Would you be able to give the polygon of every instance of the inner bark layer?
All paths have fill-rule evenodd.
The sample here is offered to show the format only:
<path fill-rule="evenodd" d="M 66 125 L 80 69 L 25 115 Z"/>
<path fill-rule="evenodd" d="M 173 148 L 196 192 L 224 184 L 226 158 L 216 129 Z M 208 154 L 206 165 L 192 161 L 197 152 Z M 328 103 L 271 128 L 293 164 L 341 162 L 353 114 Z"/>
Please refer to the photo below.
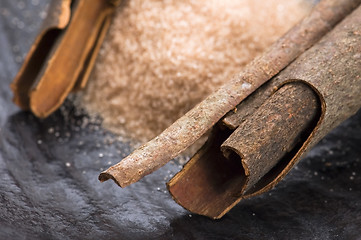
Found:
<path fill-rule="evenodd" d="M 169 190 L 177 202 L 192 212 L 216 218 L 221 216 L 237 203 L 241 197 L 255 191 L 273 180 L 276 175 L 283 169 L 302 145 L 314 128 L 319 120 L 321 109 L 319 98 L 312 88 L 301 82 L 291 82 L 282 87 L 270 97 L 252 114 L 241 123 L 234 132 L 224 126 L 217 127 L 213 135 L 218 137 L 211 138 L 208 142 L 190 161 L 181 172 L 172 179 L 168 185 Z"/>

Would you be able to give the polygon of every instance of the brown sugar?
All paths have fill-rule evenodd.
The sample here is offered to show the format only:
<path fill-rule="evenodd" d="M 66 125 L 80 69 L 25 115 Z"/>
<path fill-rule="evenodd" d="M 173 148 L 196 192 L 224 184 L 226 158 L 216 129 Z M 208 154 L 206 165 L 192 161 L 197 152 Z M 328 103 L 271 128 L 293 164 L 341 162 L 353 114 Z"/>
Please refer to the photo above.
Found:
<path fill-rule="evenodd" d="M 158 134 L 240 70 L 251 60 L 259 54 L 309 12 L 311 5 L 299 0 L 215 0 L 211 1 L 191 0 L 178 1 L 174 0 L 163 1 L 155 0 L 144 1 L 134 0 L 128 2 L 122 7 L 118 8 L 111 27 L 101 50 L 87 87 L 77 98 L 88 113 L 102 116 L 104 127 L 116 133 L 141 141 L 146 141 Z"/>

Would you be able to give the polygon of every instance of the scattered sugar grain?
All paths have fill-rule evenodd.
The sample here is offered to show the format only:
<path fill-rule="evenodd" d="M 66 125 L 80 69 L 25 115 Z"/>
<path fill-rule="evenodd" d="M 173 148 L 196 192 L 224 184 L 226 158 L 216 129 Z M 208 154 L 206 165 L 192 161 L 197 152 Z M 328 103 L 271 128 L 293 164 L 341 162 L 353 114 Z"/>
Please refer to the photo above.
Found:
<path fill-rule="evenodd" d="M 53 134 L 54 133 L 54 129 L 55 128 L 51 127 L 48 129 L 48 133 L 50 134 Z"/>

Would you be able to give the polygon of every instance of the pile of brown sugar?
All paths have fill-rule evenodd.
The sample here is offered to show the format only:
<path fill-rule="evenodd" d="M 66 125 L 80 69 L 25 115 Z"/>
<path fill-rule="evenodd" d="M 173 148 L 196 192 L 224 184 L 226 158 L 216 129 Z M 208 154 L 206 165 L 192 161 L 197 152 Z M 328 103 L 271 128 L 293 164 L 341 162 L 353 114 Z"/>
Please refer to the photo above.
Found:
<path fill-rule="evenodd" d="M 99 114 L 103 119 L 103 125 L 111 131 L 142 141 L 148 140 L 159 133 L 238 72 L 250 61 L 289 29 L 310 11 L 311 5 L 299 0 L 212 0 L 208 1 L 196 0 L 146 0 L 131 0 L 117 10 L 114 20 L 102 48 L 86 90 L 79 96 L 81 104 L 91 114 Z"/>

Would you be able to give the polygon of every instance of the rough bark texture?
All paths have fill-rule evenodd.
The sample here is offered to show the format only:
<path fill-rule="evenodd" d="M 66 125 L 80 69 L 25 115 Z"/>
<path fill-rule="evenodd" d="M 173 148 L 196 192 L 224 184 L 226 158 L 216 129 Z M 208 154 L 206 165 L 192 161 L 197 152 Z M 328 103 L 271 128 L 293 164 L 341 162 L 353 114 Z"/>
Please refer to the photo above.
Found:
<path fill-rule="evenodd" d="M 214 167 L 214 162 L 219 162 L 220 150 L 216 141 L 212 141 L 202 148 L 199 153 L 195 155 L 179 174 L 178 174 L 169 182 L 168 187 L 175 200 L 186 208 L 194 212 L 214 218 L 220 218 L 242 199 L 259 194 L 271 189 L 284 177 L 303 155 L 327 133 L 347 118 L 354 114 L 361 106 L 361 24 L 361 6 L 346 18 L 318 43 L 303 54 L 276 77 L 255 95 L 259 96 L 263 93 L 269 93 L 289 82 L 303 82 L 312 87 L 319 97 L 321 105 L 321 114 L 317 123 L 310 134 L 302 139 L 301 146 L 292 150 L 290 155 L 286 155 L 287 159 L 282 159 L 283 148 L 273 149 L 275 142 L 280 146 L 292 147 L 292 142 L 297 140 L 298 136 L 291 136 L 281 139 L 283 143 L 278 143 L 280 135 L 269 139 L 260 146 L 256 145 L 256 149 L 248 149 L 249 146 L 243 146 L 247 152 L 244 156 L 239 150 L 235 150 L 249 166 L 245 169 L 245 175 L 256 173 L 250 185 L 244 189 L 249 191 L 242 194 L 242 189 L 236 194 L 233 188 L 226 189 L 224 185 L 221 189 L 210 179 L 198 181 L 198 176 L 206 175 L 211 176 L 215 174 L 219 175 L 228 174 L 227 172 L 222 173 L 222 168 Z M 246 117 L 241 117 L 236 121 L 232 121 L 231 129 L 240 126 L 235 132 L 224 144 L 234 150 L 249 140 L 244 138 L 243 134 L 248 134 L 249 127 L 257 130 L 258 121 L 262 122 L 273 115 L 258 115 L 259 102 L 254 97 L 250 97 L 245 107 L 251 107 L 255 111 Z M 222 209 L 213 209 L 214 204 L 203 195 L 207 194 L 211 195 L 222 190 L 224 197 L 220 201 L 231 204 L 224 204 Z M 269 153 L 274 150 L 278 158 L 270 163 L 262 160 L 263 148 Z M 232 186 L 237 178 L 231 175 L 228 179 L 224 176 L 223 181 Z M 226 139 L 230 129 L 215 133 Z M 199 189 L 203 191 L 193 191 L 191 196 L 186 192 L 178 189 Z M 265 164 L 265 169 L 261 169 L 260 163 Z M 284 120 L 287 124 L 287 114 Z M 229 164 L 225 160 L 222 164 Z M 230 121 L 226 121 L 228 127 Z M 281 105 L 288 103 L 284 101 Z M 265 106 L 261 105 L 260 110 Z M 263 125 L 258 128 L 263 129 Z M 248 154 L 254 150 L 253 154 Z M 206 162 L 208 167 L 204 167 Z M 242 185 L 242 181 L 237 183 Z M 212 149 L 207 148 L 211 145 Z"/>
<path fill-rule="evenodd" d="M 30 109 L 37 116 L 41 118 L 46 117 L 56 110 L 63 102 L 67 96 L 74 88 L 77 89 L 84 87 L 89 75 L 100 47 L 102 41 L 109 26 L 114 7 L 113 2 L 93 0 L 67 1 L 60 1 L 56 0 L 52 2 L 52 8 L 49 15 L 49 21 L 45 21 L 43 30 L 34 43 L 21 69 L 13 82 L 12 87 L 15 96 L 13 101 L 24 109 Z"/>
<path fill-rule="evenodd" d="M 320 107 L 319 100 L 316 93 L 307 85 L 299 82 L 287 84 L 281 88 L 274 94 L 253 114 L 242 123 L 229 137 L 221 146 L 224 156 L 231 160 L 234 158 L 239 159 L 244 169 L 247 180 L 241 191 L 242 194 L 251 188 L 273 168 L 277 165 L 278 162 L 294 150 L 302 140 L 305 140 L 319 119 Z"/>
<path fill-rule="evenodd" d="M 319 94 L 321 101 L 322 112 L 318 124 L 308 138 L 301 148 L 290 161 L 283 171 L 269 184 L 252 195 L 261 193 L 272 188 L 276 184 L 285 176 L 301 157 L 326 135 L 330 131 L 349 117 L 355 114 L 361 106 L 361 26 L 361 7 L 358 7 L 353 13 L 337 26 L 337 28 L 320 41 L 317 45 L 309 50 L 301 56 L 290 66 L 277 77 L 276 81 L 284 82 L 291 81 L 304 81 L 311 85 Z"/>
<path fill-rule="evenodd" d="M 139 180 L 146 175 L 156 170 L 190 146 L 208 130 L 229 111 L 235 107 L 250 94 L 285 67 L 307 49 L 315 43 L 335 25 L 356 7 L 360 4 L 360 0 L 347 1 L 325 0 L 319 3 L 311 13 L 311 14 L 293 28 L 275 43 L 266 52 L 246 66 L 244 70 L 182 117 L 154 139 L 142 146 L 120 162 L 100 174 L 99 181 L 105 181 L 112 178 L 119 186 L 124 187 Z"/>
<path fill-rule="evenodd" d="M 319 117 L 320 107 L 317 95 L 310 87 L 302 83 L 291 83 L 283 87 L 273 95 L 235 131 L 220 127 L 212 134 L 212 138 L 191 160 L 185 167 L 167 186 L 177 202 L 192 212 L 208 216 L 218 216 L 234 204 L 241 195 L 252 187 L 278 163 L 279 159 L 287 155 L 302 140 L 304 135 L 308 136 L 307 130 L 312 130 Z M 223 152 L 222 156 L 221 145 Z"/>

